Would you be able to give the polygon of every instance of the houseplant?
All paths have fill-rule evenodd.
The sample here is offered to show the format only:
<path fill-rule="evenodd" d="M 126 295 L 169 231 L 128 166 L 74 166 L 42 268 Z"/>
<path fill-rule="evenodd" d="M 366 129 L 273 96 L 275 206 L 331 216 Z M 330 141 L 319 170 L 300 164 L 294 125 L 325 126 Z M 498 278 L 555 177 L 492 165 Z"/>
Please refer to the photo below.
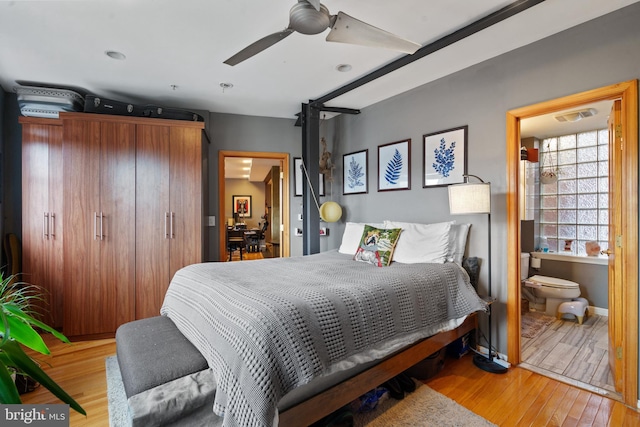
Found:
<path fill-rule="evenodd" d="M 0 272 L 0 404 L 18 404 L 22 402 L 11 372 L 17 372 L 25 373 L 45 387 L 61 400 L 79 413 L 86 415 L 84 409 L 51 378 L 47 375 L 35 361 L 25 353 L 21 346 L 25 346 L 44 355 L 51 353 L 40 335 L 34 328 L 50 333 L 63 342 L 69 343 L 68 339 L 62 334 L 35 318 L 32 309 L 32 303 L 42 300 L 40 287 L 16 281 L 16 275 L 11 275 L 5 278 Z"/>

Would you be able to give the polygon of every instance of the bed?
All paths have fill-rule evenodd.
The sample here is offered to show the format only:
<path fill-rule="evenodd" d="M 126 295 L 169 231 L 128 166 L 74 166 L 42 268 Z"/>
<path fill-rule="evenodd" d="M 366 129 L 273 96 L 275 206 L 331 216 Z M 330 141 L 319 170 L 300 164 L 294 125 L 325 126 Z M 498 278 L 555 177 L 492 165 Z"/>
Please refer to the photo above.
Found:
<path fill-rule="evenodd" d="M 188 266 L 176 273 L 169 286 L 161 312 L 206 362 L 206 368 L 178 380 L 174 385 L 163 384 L 129 398 L 133 414 L 152 414 L 155 420 L 163 420 L 162 410 L 167 412 L 167 425 L 286 426 L 308 425 L 401 372 L 476 327 L 475 313 L 487 307 L 474 291 L 466 271 L 456 262 L 390 262 L 382 269 L 365 262 L 356 262 L 349 246 L 344 245 L 349 230 L 347 226 L 341 248 L 315 255 L 235 263 L 207 263 Z M 202 398 L 197 411 L 190 406 L 177 416 L 175 399 Z M 446 228 L 447 248 L 451 249 L 451 230 Z M 408 236 L 405 243 L 413 245 Z M 162 402 L 168 395 L 170 403 Z"/>

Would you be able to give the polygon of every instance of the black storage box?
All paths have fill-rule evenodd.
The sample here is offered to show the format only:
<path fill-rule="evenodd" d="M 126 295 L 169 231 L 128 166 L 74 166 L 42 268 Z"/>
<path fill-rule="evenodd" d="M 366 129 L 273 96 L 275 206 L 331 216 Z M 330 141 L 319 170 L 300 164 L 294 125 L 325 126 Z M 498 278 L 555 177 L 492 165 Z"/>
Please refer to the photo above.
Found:
<path fill-rule="evenodd" d="M 423 360 L 405 371 L 404 373 L 418 380 L 423 381 L 428 379 L 434 376 L 442 370 L 444 366 L 446 353 L 446 348 L 442 348 Z"/>

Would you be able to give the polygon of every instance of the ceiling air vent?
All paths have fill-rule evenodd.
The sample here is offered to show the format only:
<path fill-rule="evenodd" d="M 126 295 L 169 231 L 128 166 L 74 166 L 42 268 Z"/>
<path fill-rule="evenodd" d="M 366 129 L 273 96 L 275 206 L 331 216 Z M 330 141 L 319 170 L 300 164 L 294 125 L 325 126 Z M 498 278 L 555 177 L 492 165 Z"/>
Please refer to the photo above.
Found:
<path fill-rule="evenodd" d="M 580 120 L 584 118 L 593 116 L 597 114 L 597 110 L 593 108 L 589 108 L 587 109 L 581 110 L 563 113 L 559 115 L 555 116 L 555 119 L 560 122 L 575 122 Z"/>

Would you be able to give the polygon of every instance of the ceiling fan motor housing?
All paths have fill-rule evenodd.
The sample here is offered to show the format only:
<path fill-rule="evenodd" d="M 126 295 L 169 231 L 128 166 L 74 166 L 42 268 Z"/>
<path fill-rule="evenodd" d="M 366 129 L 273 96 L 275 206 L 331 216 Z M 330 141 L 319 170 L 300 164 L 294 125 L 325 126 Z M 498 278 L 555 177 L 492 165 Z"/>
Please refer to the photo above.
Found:
<path fill-rule="evenodd" d="M 324 5 L 320 4 L 320 11 L 318 11 L 310 4 L 305 0 L 301 0 L 292 7 L 290 11 L 290 22 L 289 27 L 300 33 L 309 35 L 318 34 L 327 29 L 330 25 L 331 16 L 328 10 Z"/>

